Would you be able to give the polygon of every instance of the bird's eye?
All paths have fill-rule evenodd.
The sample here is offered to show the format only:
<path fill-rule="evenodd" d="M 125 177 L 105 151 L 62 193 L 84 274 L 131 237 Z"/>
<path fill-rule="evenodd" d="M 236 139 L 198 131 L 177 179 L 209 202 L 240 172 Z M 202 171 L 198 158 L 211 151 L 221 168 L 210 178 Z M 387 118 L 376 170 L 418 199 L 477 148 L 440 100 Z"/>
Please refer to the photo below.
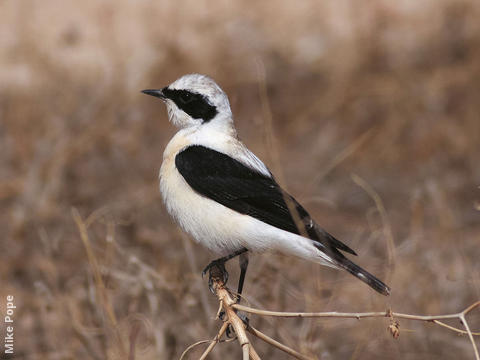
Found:
<path fill-rule="evenodd" d="M 190 102 L 194 99 L 193 98 L 192 94 L 188 92 L 183 92 L 185 93 L 180 94 L 179 98 L 181 102 L 185 104 Z"/>

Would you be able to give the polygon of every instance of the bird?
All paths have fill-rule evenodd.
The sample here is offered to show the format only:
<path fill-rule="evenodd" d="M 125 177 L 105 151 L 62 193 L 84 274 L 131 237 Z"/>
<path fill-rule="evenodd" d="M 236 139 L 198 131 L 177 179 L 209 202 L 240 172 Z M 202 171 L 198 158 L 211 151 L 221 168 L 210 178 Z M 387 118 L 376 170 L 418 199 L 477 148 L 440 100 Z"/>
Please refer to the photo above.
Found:
<path fill-rule="evenodd" d="M 179 129 L 166 146 L 159 174 L 160 191 L 167 210 L 179 226 L 196 241 L 220 256 L 208 264 L 202 272 L 202 276 L 209 272 L 209 285 L 212 292 L 212 269 L 220 270 L 225 284 L 228 279 L 225 263 L 235 257 L 239 256 L 240 272 L 237 293 L 241 295 L 248 266 L 248 253 L 279 252 L 330 267 L 345 270 L 362 281 L 381 294 L 390 295 L 390 287 L 350 260 L 345 254 L 357 255 L 355 251 L 322 228 L 299 202 L 281 187 L 265 164 L 239 140 L 235 126 L 228 96 L 211 77 L 200 74 L 186 74 L 164 88 L 141 90 L 145 94 L 160 98 L 166 105 L 169 121 Z"/>

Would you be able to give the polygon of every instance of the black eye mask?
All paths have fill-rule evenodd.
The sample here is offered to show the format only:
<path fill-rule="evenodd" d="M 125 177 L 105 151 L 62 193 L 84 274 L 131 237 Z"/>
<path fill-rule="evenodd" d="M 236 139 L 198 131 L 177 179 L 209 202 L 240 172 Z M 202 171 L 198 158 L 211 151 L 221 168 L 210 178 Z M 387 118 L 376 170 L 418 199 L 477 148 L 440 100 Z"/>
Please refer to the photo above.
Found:
<path fill-rule="evenodd" d="M 203 95 L 186 90 L 182 90 L 170 89 L 167 87 L 161 90 L 165 97 L 174 101 L 178 108 L 182 110 L 193 118 L 196 119 L 201 119 L 205 122 L 207 122 L 214 118 L 218 112 L 215 106 L 211 105 Z"/>

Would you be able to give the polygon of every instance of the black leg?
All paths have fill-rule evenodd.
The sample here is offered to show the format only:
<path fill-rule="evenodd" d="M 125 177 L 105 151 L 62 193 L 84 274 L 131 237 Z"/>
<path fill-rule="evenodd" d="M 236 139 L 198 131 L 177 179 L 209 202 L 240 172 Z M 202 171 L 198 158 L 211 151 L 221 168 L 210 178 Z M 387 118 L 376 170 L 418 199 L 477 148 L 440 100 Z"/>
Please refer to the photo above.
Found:
<path fill-rule="evenodd" d="M 240 300 L 240 296 L 242 292 L 246 273 L 248 266 L 248 256 L 246 253 L 249 249 L 243 248 L 228 255 L 218 259 L 214 260 L 206 266 L 202 273 L 202 278 L 208 270 L 209 274 L 209 288 L 212 293 L 215 293 L 213 286 L 213 278 L 218 278 L 223 277 L 223 283 L 226 284 L 228 277 L 228 273 L 224 267 L 225 262 L 237 256 L 240 256 L 239 261 L 241 273 L 239 279 L 237 295 L 237 302 L 241 301 Z M 233 332 L 230 325 L 229 325 L 226 332 L 226 337 L 231 338 Z M 244 322 L 248 325 L 249 320 L 244 314 L 239 315 L 243 322 Z M 219 315 L 220 319 L 223 319 L 224 314 L 223 310 Z"/>
<path fill-rule="evenodd" d="M 242 272 L 240 272 L 237 295 L 237 302 L 240 302 L 240 296 L 242 293 L 245 278 L 249 262 L 248 255 L 249 254 L 243 253 L 242 253 L 239 258 L 240 270 Z"/>
<path fill-rule="evenodd" d="M 209 288 L 212 293 L 214 293 L 213 284 L 213 277 L 222 277 L 224 285 L 228 280 L 228 273 L 224 267 L 225 262 L 231 259 L 248 251 L 246 248 L 242 248 L 228 255 L 218 259 L 214 260 L 207 265 L 202 272 L 202 278 L 208 270 L 209 274 Z"/>

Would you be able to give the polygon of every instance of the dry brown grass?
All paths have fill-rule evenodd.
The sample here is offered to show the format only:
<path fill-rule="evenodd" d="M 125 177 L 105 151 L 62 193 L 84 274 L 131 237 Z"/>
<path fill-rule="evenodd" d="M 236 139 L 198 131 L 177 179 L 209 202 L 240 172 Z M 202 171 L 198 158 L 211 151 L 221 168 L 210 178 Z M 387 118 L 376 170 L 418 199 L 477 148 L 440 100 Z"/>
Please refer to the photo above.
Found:
<path fill-rule="evenodd" d="M 287 187 L 327 229 L 359 252 L 358 263 L 387 280 L 393 291 L 389 298 L 381 297 L 349 275 L 280 255 L 253 257 L 244 294 L 253 306 L 274 310 L 359 312 L 389 308 L 405 313 L 432 314 L 456 312 L 480 298 L 480 223 L 479 219 L 480 139 L 480 5 L 476 0 L 370 1 L 237 2 L 161 1 L 18 1 L 0 2 L 0 200 L 1 207 L 0 304 L 11 293 L 16 298 L 15 337 L 16 357 L 34 359 L 124 359 L 134 346 L 137 359 L 176 359 L 190 343 L 215 336 L 217 325 L 212 321 L 217 305 L 200 276 L 200 270 L 213 256 L 184 237 L 168 218 L 158 193 L 157 176 L 164 146 L 175 130 L 168 123 L 163 105 L 138 93 L 143 88 L 160 87 L 188 72 L 208 73 L 229 93 L 239 132 L 244 142 L 272 167 Z M 409 323 L 398 340 L 392 340 L 386 331 L 388 320 L 326 320 L 252 319 L 253 325 L 282 342 L 321 359 L 466 359 L 474 357 L 468 340 L 436 327 Z M 236 343 L 218 344 L 212 359 L 240 357 Z M 283 359 L 287 356 L 260 343 L 254 345 L 262 358 Z M 480 329 L 479 312 L 470 314 L 472 330 Z M 266 73 L 266 94 L 262 91 L 259 70 L 263 66 Z M 232 280 L 237 274 L 236 263 L 229 265 Z M 82 243 L 77 220 L 84 224 Z M 376 201 L 366 189 L 373 189 L 378 196 Z M 378 211 L 378 198 L 386 212 Z"/>

